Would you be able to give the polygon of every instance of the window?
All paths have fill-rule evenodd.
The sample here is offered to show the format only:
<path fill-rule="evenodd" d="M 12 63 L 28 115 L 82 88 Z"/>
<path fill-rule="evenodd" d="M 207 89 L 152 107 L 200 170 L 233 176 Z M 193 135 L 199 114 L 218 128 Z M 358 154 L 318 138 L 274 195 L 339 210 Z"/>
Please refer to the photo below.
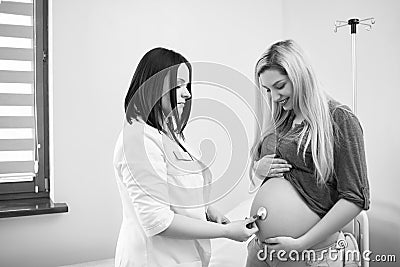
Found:
<path fill-rule="evenodd" d="M 32 202 L 36 208 L 38 203 L 54 204 L 49 197 L 49 141 L 48 102 L 48 39 L 47 25 L 48 5 L 47 0 L 0 0 L 0 217 L 8 212 L 17 210 L 14 206 L 10 208 L 4 203 L 22 206 L 27 210 L 26 205 Z M 20 213 L 20 215 L 32 215 Z"/>

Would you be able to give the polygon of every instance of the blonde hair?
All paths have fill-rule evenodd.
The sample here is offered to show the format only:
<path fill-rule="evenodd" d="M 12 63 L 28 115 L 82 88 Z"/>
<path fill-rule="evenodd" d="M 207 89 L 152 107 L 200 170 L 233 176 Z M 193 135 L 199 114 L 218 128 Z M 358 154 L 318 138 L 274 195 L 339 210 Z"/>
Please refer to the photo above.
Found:
<path fill-rule="evenodd" d="M 303 128 L 296 136 L 298 141 L 297 154 L 299 154 L 301 146 L 304 143 L 302 154 L 304 160 L 307 148 L 310 144 L 318 184 L 325 184 L 333 174 L 334 170 L 334 164 L 333 160 L 334 152 L 333 122 L 329 108 L 328 101 L 330 98 L 321 88 L 315 76 L 310 64 L 307 62 L 303 53 L 299 46 L 292 40 L 285 40 L 273 44 L 261 57 L 256 64 L 255 73 L 255 81 L 258 89 L 261 90 L 262 97 L 258 97 L 257 102 L 257 117 L 260 123 L 256 130 L 256 138 L 252 150 L 252 161 L 250 171 L 251 180 L 253 184 L 253 168 L 254 160 L 258 160 L 261 145 L 265 137 L 275 132 L 275 130 L 286 123 L 289 116 L 289 111 L 286 111 L 275 102 L 272 99 L 270 95 L 263 93 L 266 91 L 261 89 L 259 80 L 260 74 L 269 69 L 273 69 L 279 71 L 281 75 L 286 75 L 293 85 L 293 108 L 295 112 L 303 115 L 305 123 Z"/>

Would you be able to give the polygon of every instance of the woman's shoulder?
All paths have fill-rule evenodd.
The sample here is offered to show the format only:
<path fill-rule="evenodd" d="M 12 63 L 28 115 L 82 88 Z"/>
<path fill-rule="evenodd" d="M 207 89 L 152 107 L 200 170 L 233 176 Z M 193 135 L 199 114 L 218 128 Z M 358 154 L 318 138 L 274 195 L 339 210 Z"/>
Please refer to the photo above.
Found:
<path fill-rule="evenodd" d="M 124 143 L 129 143 L 133 146 L 144 145 L 152 144 L 157 146 L 162 147 L 163 137 L 163 133 L 157 129 L 153 127 L 142 121 L 138 121 L 134 120 L 131 124 L 126 123 L 122 131 L 121 136 Z"/>
<path fill-rule="evenodd" d="M 357 131 L 362 130 L 361 124 L 359 120 L 355 114 L 353 112 L 350 107 L 335 100 L 330 100 L 329 102 L 329 106 L 334 124 L 334 127 L 340 130 L 341 131 L 351 131 L 349 132 Z"/>
<path fill-rule="evenodd" d="M 358 120 L 356 116 L 353 112 L 350 107 L 337 101 L 337 100 L 332 99 L 328 101 L 329 109 L 333 118 L 336 123 L 341 122 L 341 121 L 350 119 L 351 120 Z"/>

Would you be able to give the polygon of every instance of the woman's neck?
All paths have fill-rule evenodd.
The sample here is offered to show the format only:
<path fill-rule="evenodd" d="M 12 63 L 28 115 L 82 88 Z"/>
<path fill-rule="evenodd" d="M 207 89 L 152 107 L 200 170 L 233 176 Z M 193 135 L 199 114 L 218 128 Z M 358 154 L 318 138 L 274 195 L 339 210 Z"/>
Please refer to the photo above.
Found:
<path fill-rule="evenodd" d="M 166 133 L 168 133 L 168 136 L 173 139 L 174 138 L 170 135 L 173 134 L 169 131 L 173 131 L 173 133 L 180 141 L 181 137 L 179 131 L 177 130 L 178 128 L 177 124 L 173 117 L 171 118 L 164 118 L 163 123 L 162 121 L 162 126 Z M 173 124 L 169 126 L 168 124 Z"/>
<path fill-rule="evenodd" d="M 304 120 L 304 116 L 299 112 L 294 111 L 294 117 L 293 124 L 299 124 Z"/>

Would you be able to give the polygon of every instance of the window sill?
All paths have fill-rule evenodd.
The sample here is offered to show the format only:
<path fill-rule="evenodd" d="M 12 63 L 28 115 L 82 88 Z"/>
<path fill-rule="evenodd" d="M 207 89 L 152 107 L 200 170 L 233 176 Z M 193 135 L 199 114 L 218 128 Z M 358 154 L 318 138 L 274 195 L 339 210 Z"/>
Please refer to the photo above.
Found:
<path fill-rule="evenodd" d="M 64 213 L 68 212 L 68 207 L 66 203 L 54 203 L 50 198 L 45 197 L 41 198 L 33 198 L 14 200 L 4 200 L 0 201 L 0 218 L 15 217 L 26 216 L 47 214 L 60 213 Z"/>

